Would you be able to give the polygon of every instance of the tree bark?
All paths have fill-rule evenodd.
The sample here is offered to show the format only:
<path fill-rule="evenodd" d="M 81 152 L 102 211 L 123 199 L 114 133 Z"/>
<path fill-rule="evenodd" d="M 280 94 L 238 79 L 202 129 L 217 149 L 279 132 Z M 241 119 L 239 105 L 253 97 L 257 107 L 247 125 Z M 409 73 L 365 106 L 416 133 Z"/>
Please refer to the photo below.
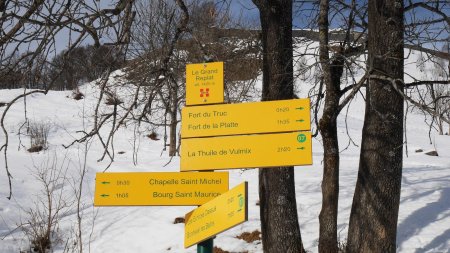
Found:
<path fill-rule="evenodd" d="M 171 85 L 170 84 L 171 94 L 170 93 L 171 100 L 169 101 L 170 107 L 170 119 L 169 138 L 169 156 L 176 156 L 177 150 L 177 134 L 178 116 L 177 118 L 178 110 L 178 85 L 173 81 Z"/>
<path fill-rule="evenodd" d="M 260 210 L 263 248 L 264 252 L 276 253 L 274 252 L 292 253 L 305 252 L 302 244 L 296 204 L 294 174 L 293 167 L 279 167 L 277 168 L 260 169 L 259 174 L 259 182 Z M 265 0 L 253 0 L 260 12 L 260 17 L 262 29 L 263 59 L 263 82 L 262 101 L 285 99 L 292 99 L 294 94 L 293 91 L 293 57 L 292 34 L 292 1 L 286 0 L 271 1 Z"/>
<path fill-rule="evenodd" d="M 380 252 L 387 253 L 396 251 L 396 236 L 401 184 L 403 140 L 403 99 L 393 88 L 389 80 L 369 79 L 369 85 L 366 91 L 366 107 L 358 176 L 350 218 L 347 252 Z M 403 38 L 404 29 L 403 16 L 404 5 L 402 0 L 369 0 L 368 10 L 369 22 L 368 45 L 370 73 L 400 80 L 394 84 L 403 90 L 403 71 L 404 67 Z"/>
<path fill-rule="evenodd" d="M 319 124 L 319 130 L 323 140 L 324 158 L 324 168 L 322 184 L 322 208 L 319 217 L 320 228 L 319 241 L 319 252 L 324 253 L 331 253 L 338 252 L 337 225 L 338 204 L 339 190 L 339 149 L 337 131 L 337 121 L 340 93 L 340 81 L 343 71 L 343 66 L 344 60 L 342 55 L 336 53 L 331 62 L 329 58 L 329 41 L 328 37 L 329 25 L 328 17 L 329 9 L 329 0 L 320 0 L 320 9 L 318 22 L 319 28 L 319 40 L 320 46 L 319 51 L 319 55 L 323 73 L 323 79 L 325 86 L 325 101 L 323 114 Z"/>

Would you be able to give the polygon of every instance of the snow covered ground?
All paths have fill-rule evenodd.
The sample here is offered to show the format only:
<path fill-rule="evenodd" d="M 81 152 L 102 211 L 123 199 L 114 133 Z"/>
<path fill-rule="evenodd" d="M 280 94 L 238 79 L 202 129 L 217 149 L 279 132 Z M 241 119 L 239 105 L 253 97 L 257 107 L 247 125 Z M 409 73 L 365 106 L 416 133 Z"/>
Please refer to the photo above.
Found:
<path fill-rule="evenodd" d="M 107 161 L 97 161 L 102 155 L 103 149 L 96 138 L 86 144 L 77 144 L 67 149 L 63 147 L 82 135 L 76 131 L 89 129 L 96 93 L 92 85 L 87 84 L 80 89 L 87 97 L 77 101 L 70 98 L 70 91 L 51 91 L 48 95 L 37 94 L 27 98 L 27 116 L 31 121 L 46 122 L 51 125 L 48 150 L 37 153 L 30 153 L 25 150 L 29 147 L 29 137 L 21 135 L 19 139 L 18 130 L 24 121 L 24 106 L 21 101 L 12 107 L 6 118 L 6 125 L 9 135 L 8 164 L 13 177 L 13 198 L 7 201 L 9 190 L 4 165 L 3 152 L 0 161 L 0 252 L 13 253 L 29 249 L 29 242 L 22 231 L 30 228 L 26 224 L 30 218 L 29 211 L 44 198 L 42 185 L 35 179 L 37 169 L 53 162 L 57 156 L 56 166 L 68 178 L 60 185 L 56 185 L 54 190 L 60 192 L 67 208 L 63 208 L 55 238 L 59 238 L 60 243 L 54 252 L 62 252 L 65 244 L 72 246 L 77 226 L 76 203 L 73 194 L 80 182 L 80 174 L 87 150 L 86 164 L 87 173 L 83 181 L 81 204 L 83 251 L 96 253 L 109 252 L 196 252 L 195 247 L 183 249 L 184 224 L 173 224 L 174 218 L 183 216 L 196 207 L 93 207 L 93 198 L 95 173 L 103 171 L 107 165 Z M 428 135 L 429 128 L 424 122 L 424 115 L 415 111 L 408 113 L 407 124 L 408 156 L 405 151 L 400 211 L 398 225 L 398 252 L 450 252 L 450 135 L 439 135 L 433 128 L 430 135 L 432 144 Z M 359 160 L 359 147 L 349 143 L 351 139 L 359 146 L 364 116 L 364 101 L 361 95 L 351 103 L 347 119 L 342 114 L 338 120 L 341 155 L 339 212 L 339 236 L 343 242 L 347 235 L 348 223 Z M 318 216 L 321 208 L 322 148 L 319 137 L 313 140 L 313 166 L 296 166 L 295 173 L 298 212 L 304 246 L 308 251 L 317 252 L 319 229 Z M 166 166 L 170 159 L 167 152 L 162 152 L 163 140 L 154 141 L 145 136 L 148 132 L 138 133 L 136 142 L 139 146 L 136 165 L 133 164 L 133 147 L 135 143 L 132 125 L 126 127 L 115 136 L 115 161 L 107 171 L 112 172 L 124 172 L 179 171 L 179 157 L 175 158 Z M 230 252 L 262 252 L 261 241 L 249 243 L 235 237 L 243 233 L 260 229 L 258 198 L 257 169 L 230 171 L 230 189 L 244 181 L 249 181 L 249 221 L 218 235 L 214 242 L 217 247 Z M 24 91 L 18 90 L 0 90 L 0 102 L 6 102 Z M 436 149 L 440 156 L 428 156 L 423 153 Z M 3 144 L 5 136 L 0 132 L 0 139 Z M 414 63 L 406 66 L 414 71 Z M 1 106 L 0 113 L 6 108 Z M 416 153 L 421 148 L 424 152 Z"/>

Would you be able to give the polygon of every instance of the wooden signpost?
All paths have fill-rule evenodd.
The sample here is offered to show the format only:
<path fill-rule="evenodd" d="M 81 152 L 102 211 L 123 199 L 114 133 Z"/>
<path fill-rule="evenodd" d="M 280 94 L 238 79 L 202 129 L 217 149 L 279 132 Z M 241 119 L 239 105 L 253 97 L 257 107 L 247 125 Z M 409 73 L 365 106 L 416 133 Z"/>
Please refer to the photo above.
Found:
<path fill-rule="evenodd" d="M 247 182 L 244 182 L 225 193 L 192 211 L 185 216 L 185 239 L 184 244 L 186 248 L 203 241 L 244 222 L 248 220 L 248 189 Z"/>
<path fill-rule="evenodd" d="M 132 172 L 130 173 L 97 173 L 96 178 L 94 201 L 94 206 L 193 206 L 203 204 L 229 190 L 229 177 L 228 172 L 222 173 L 202 173 L 154 172 Z"/>

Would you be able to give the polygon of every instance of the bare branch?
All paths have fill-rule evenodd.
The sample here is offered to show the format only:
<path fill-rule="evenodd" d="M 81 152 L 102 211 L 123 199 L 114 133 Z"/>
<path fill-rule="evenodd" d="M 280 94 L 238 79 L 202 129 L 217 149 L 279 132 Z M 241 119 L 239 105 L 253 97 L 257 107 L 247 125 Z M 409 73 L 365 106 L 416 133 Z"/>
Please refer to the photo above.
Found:
<path fill-rule="evenodd" d="M 414 100 L 408 96 L 400 89 L 398 84 L 400 84 L 400 87 L 403 87 L 404 84 L 402 80 L 396 79 L 386 76 L 376 75 L 372 74 L 369 78 L 377 79 L 387 81 L 389 82 L 395 91 L 407 101 L 426 112 L 435 117 L 441 119 L 445 122 L 449 124 L 450 124 L 450 119 L 439 113 L 435 110 L 425 105 Z"/>
<path fill-rule="evenodd" d="M 338 111 L 339 112 L 353 99 L 356 94 L 365 83 L 369 75 L 367 72 L 356 84 L 349 86 L 352 87 L 350 94 L 346 96 L 344 100 L 339 104 Z M 346 89 L 347 92 L 350 89 Z M 341 94 L 343 94 L 342 92 Z"/>
<path fill-rule="evenodd" d="M 405 83 L 405 88 L 408 88 L 422 85 L 437 84 L 450 84 L 450 80 L 421 80 L 423 81 L 418 81 L 409 83 Z"/>
<path fill-rule="evenodd" d="M 416 50 L 422 52 L 424 52 L 437 57 L 445 59 L 450 60 L 450 53 L 448 53 L 431 49 L 427 48 L 417 45 L 405 44 L 404 46 L 409 49 Z"/>

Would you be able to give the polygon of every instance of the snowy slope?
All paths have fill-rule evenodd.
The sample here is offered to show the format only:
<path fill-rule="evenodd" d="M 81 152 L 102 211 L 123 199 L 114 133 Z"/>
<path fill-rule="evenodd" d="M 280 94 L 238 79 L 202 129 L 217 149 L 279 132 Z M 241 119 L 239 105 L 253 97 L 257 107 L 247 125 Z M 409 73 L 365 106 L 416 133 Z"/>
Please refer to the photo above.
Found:
<path fill-rule="evenodd" d="M 4 157 L 0 159 L 0 252 L 17 252 L 28 249 L 29 242 L 21 231 L 27 227 L 16 228 L 28 220 L 27 212 L 42 196 L 42 187 L 35 179 L 36 169 L 52 161 L 56 154 L 58 171 L 67 169 L 68 180 L 57 188 L 67 202 L 55 237 L 61 241 L 55 252 L 63 252 L 64 244 L 71 245 L 76 229 L 76 207 L 73 196 L 73 191 L 79 183 L 80 171 L 84 163 L 84 154 L 87 149 L 87 174 L 83 181 L 82 200 L 82 214 L 83 248 L 87 252 L 196 252 L 195 247 L 183 249 L 184 224 L 173 224 L 174 219 L 190 211 L 196 207 L 92 207 L 95 173 L 103 171 L 107 165 L 107 161 L 98 162 L 103 150 L 97 139 L 93 139 L 88 145 L 77 144 L 67 149 L 63 148 L 81 134 L 76 131 L 88 130 L 92 123 L 91 117 L 98 92 L 93 84 L 87 84 L 80 89 L 87 97 L 78 101 L 68 98 L 71 92 L 50 92 L 46 95 L 38 94 L 27 98 L 27 114 L 32 121 L 51 122 L 52 127 L 49 138 L 50 147 L 46 152 L 28 153 L 22 145 L 29 147 L 29 139 L 25 136 L 18 137 L 18 129 L 24 121 L 24 103 L 18 103 L 11 108 L 6 120 L 10 141 L 8 153 L 8 160 L 13 179 L 13 199 L 9 201 L 5 198 L 8 194 L 7 180 L 4 168 Z M 428 135 L 429 128 L 424 122 L 424 116 L 416 111 L 408 112 L 407 125 L 408 155 L 404 154 L 404 167 L 397 242 L 399 252 L 450 252 L 450 137 L 438 135 L 435 129 L 431 130 L 431 145 Z M 350 105 L 347 118 L 342 114 L 338 120 L 341 156 L 339 215 L 339 234 L 341 240 L 345 240 L 359 160 L 359 147 L 349 143 L 351 139 L 359 146 L 364 115 L 364 99 L 359 95 Z M 313 140 L 313 152 L 314 166 L 296 166 L 295 173 L 298 212 L 304 246 L 308 251 L 317 252 L 318 232 L 318 216 L 321 208 L 322 148 L 319 137 Z M 162 152 L 163 142 L 148 139 L 145 131 L 138 133 L 138 163 L 134 165 L 132 152 L 134 140 L 133 126 L 127 126 L 116 135 L 115 144 L 116 159 L 108 172 L 161 171 L 179 171 L 179 158 L 175 158 L 166 166 L 170 159 L 167 152 Z M 260 240 L 250 244 L 235 237 L 243 232 L 251 232 L 260 228 L 258 200 L 258 170 L 230 170 L 230 189 L 243 181 L 249 181 L 249 221 L 217 236 L 214 245 L 230 252 L 263 252 Z M 6 102 L 24 91 L 18 90 L 0 90 L 0 102 Z M 411 55 L 406 66 L 408 72 L 414 75 L 416 55 Z M 439 151 L 439 156 L 434 157 L 414 152 L 418 149 Z M 303 98 L 310 88 L 303 83 L 299 90 L 299 96 Z M 1 132 L 0 141 L 5 139 Z"/>

